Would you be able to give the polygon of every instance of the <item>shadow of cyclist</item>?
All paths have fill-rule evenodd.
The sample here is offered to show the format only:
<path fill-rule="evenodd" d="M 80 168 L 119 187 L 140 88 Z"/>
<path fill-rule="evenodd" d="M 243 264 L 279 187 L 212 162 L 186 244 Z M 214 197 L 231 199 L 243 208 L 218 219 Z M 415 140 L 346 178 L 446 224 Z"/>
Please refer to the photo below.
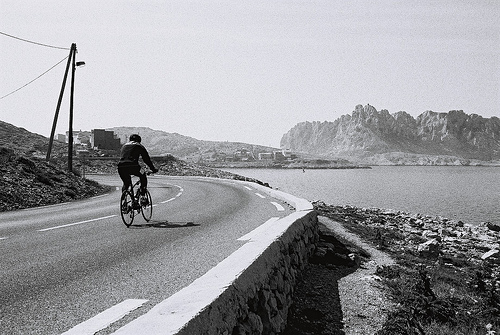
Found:
<path fill-rule="evenodd" d="M 149 221 L 151 222 L 143 223 L 139 223 L 141 224 L 136 223 L 132 224 L 129 228 L 141 229 L 148 228 L 178 228 L 193 227 L 200 226 L 200 224 L 197 224 L 193 222 L 181 222 L 159 221 Z"/>

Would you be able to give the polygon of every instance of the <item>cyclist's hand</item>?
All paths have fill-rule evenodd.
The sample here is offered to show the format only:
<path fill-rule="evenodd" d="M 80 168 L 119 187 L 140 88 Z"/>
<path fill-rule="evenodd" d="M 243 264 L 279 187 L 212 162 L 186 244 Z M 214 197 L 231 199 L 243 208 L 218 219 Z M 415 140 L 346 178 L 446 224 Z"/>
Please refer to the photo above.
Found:
<path fill-rule="evenodd" d="M 158 172 L 158 169 L 156 168 L 154 168 L 150 171 L 154 174 Z"/>

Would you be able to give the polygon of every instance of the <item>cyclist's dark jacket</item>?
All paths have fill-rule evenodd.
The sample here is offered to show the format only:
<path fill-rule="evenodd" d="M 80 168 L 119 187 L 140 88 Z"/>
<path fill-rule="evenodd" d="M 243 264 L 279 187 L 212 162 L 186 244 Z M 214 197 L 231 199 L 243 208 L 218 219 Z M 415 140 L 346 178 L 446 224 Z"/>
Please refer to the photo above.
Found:
<path fill-rule="evenodd" d="M 140 166 L 138 161 L 140 156 L 142 156 L 142 160 L 149 166 L 151 170 L 155 170 L 154 166 L 146 149 L 143 145 L 138 142 L 132 142 L 129 142 L 122 146 L 121 151 L 121 158 L 118 164 L 118 167 L 131 167 Z"/>

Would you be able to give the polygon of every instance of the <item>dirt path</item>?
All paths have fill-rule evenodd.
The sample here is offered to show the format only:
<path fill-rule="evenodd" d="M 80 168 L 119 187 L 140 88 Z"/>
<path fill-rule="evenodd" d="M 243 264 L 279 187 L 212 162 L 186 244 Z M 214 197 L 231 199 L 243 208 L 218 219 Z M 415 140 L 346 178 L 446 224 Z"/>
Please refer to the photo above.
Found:
<path fill-rule="evenodd" d="M 345 230 L 341 224 L 323 216 L 319 216 L 320 228 L 320 239 L 315 253 L 311 258 L 295 288 L 294 300 L 289 312 L 287 327 L 283 333 L 285 335 L 330 335 L 373 334 L 381 329 L 391 308 L 391 303 L 384 294 L 380 280 L 375 274 L 378 266 L 389 265 L 394 263 L 390 257 L 369 245 L 353 234 Z"/>
<path fill-rule="evenodd" d="M 339 294 L 343 317 L 344 329 L 345 335 L 358 334 L 373 334 L 380 329 L 386 320 L 388 312 L 392 309 L 392 304 L 385 295 L 379 278 L 375 275 L 377 266 L 390 265 L 395 262 L 386 254 L 376 249 L 364 242 L 355 235 L 345 230 L 341 224 L 326 217 L 320 216 L 318 221 L 323 224 L 333 232 L 337 236 L 348 241 L 367 252 L 370 256 L 369 261 L 363 264 L 354 272 L 339 279 L 338 284 Z"/>

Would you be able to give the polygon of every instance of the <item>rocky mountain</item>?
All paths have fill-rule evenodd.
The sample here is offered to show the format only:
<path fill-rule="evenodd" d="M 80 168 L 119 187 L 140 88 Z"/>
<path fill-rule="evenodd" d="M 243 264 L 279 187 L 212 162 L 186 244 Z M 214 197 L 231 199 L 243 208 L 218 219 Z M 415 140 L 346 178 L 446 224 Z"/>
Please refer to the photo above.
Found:
<path fill-rule="evenodd" d="M 341 157 L 357 162 L 391 164 L 466 164 L 473 160 L 492 162 L 500 160 L 500 121 L 499 117 L 484 118 L 476 114 L 466 114 L 460 110 L 455 110 L 445 113 L 427 111 L 415 118 L 403 111 L 391 114 L 386 110 L 377 111 L 372 105 L 358 105 L 351 115 L 344 115 L 333 122 L 305 122 L 297 124 L 282 137 L 281 147 L 300 152 L 304 152 L 331 157 Z"/>
<path fill-rule="evenodd" d="M 238 142 L 224 142 L 199 140 L 194 138 L 174 133 L 169 133 L 164 131 L 151 129 L 144 127 L 115 127 L 106 129 L 111 130 L 120 138 L 123 144 L 128 138 L 130 134 L 137 133 L 142 137 L 142 142 L 148 149 L 151 155 L 162 155 L 171 154 L 182 159 L 193 160 L 198 159 L 202 156 L 212 155 L 218 153 L 233 154 L 234 152 L 243 148 L 257 153 L 262 152 L 270 152 L 280 149 Z"/>

